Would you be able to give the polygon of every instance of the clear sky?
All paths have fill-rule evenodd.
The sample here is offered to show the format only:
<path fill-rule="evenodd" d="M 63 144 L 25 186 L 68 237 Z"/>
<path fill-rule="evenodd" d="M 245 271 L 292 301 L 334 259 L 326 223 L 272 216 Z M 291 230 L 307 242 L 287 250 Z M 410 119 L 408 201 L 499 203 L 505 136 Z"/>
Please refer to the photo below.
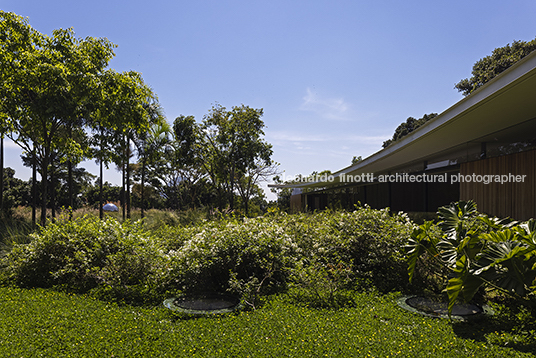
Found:
<path fill-rule="evenodd" d="M 475 0 L 427 1 L 399 0 L 300 1 L 288 0 L 186 1 L 94 0 L 90 1 L 0 0 L 0 9 L 28 17 L 30 25 L 42 33 L 51 34 L 53 29 L 73 27 L 78 37 L 105 37 L 117 45 L 110 67 L 118 71 L 134 70 L 142 73 L 145 81 L 156 92 L 170 122 L 180 115 L 194 115 L 199 122 L 215 102 L 229 108 L 241 104 L 264 109 L 265 139 L 273 145 L 274 157 L 287 177 L 325 170 L 335 171 L 350 165 L 353 156 L 366 157 L 381 149 L 383 141 L 391 137 L 396 127 L 410 116 L 420 118 L 424 113 L 441 112 L 463 98 L 453 87 L 460 80 L 470 76 L 473 64 L 496 48 L 518 40 L 530 41 L 536 37 L 536 0 Z M 22 168 L 18 151 L 9 142 L 4 164 L 15 168 L 17 177 L 28 179 L 31 171 Z M 105 173 L 105 180 L 118 184 L 121 176 L 112 168 Z M 84 164 L 93 173 L 98 173 L 95 166 Z"/>

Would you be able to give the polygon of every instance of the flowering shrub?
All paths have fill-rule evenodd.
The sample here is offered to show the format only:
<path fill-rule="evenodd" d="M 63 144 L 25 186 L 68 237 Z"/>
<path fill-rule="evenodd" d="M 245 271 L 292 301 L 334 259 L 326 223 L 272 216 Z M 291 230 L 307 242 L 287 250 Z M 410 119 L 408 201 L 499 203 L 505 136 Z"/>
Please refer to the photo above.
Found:
<path fill-rule="evenodd" d="M 401 250 L 415 226 L 404 214 L 390 215 L 387 209 L 377 210 L 364 206 L 352 212 L 335 212 L 327 211 L 310 215 L 297 215 L 292 217 L 287 225 L 292 228 L 295 241 L 302 250 L 302 262 L 296 268 L 299 272 L 293 272 L 294 282 L 310 293 L 307 296 L 326 297 L 318 301 L 325 305 L 347 288 L 374 288 L 384 292 L 405 289 L 408 283 L 405 259 Z"/>
<path fill-rule="evenodd" d="M 269 218 L 259 218 L 240 221 L 232 220 L 207 223 L 175 250 L 170 250 L 167 255 L 170 267 L 165 278 L 171 286 L 175 285 L 186 291 L 228 291 L 230 279 L 246 282 L 255 279 L 259 282 L 265 282 L 267 288 L 278 289 L 284 287 L 288 268 L 292 266 L 298 254 L 298 248 L 278 222 Z M 173 245 L 172 241 L 167 245 Z"/>
<path fill-rule="evenodd" d="M 290 215 L 278 213 L 252 219 L 225 218 L 187 227 L 164 225 L 152 231 L 145 230 L 143 221 L 121 223 L 113 219 L 101 221 L 97 218 L 88 216 L 74 220 L 52 223 L 31 237 L 31 243 L 16 245 L 3 260 L 7 277 L 13 282 L 23 287 L 39 286 L 43 287 L 60 286 L 80 292 L 92 291 L 102 297 L 113 300 L 146 301 L 148 297 L 160 300 L 164 295 L 181 292 L 231 292 L 243 295 L 253 307 L 258 294 L 281 291 L 291 288 L 296 297 L 321 297 L 318 301 L 321 306 L 337 305 L 346 300 L 346 291 L 360 285 L 386 291 L 403 289 L 407 283 L 406 264 L 400 251 L 414 227 L 404 214 L 390 215 L 388 211 L 363 207 L 351 212 L 327 212 Z"/>

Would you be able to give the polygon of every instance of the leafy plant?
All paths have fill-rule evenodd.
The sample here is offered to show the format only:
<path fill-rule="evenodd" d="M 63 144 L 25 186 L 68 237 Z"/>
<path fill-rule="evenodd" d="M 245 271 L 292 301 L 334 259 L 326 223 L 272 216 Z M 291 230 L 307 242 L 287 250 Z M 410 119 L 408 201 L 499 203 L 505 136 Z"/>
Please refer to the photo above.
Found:
<path fill-rule="evenodd" d="M 214 291 L 223 293 L 229 290 L 229 283 L 231 279 L 246 282 L 256 278 L 259 282 L 266 281 L 263 287 L 267 289 L 285 286 L 286 271 L 295 259 L 297 246 L 276 221 L 261 218 L 240 220 L 234 219 L 208 222 L 203 226 L 189 232 L 193 235 L 168 252 L 170 269 L 166 274 L 165 280 L 185 291 Z M 168 244 L 173 245 L 173 241 Z"/>
<path fill-rule="evenodd" d="M 485 286 L 511 296 L 529 306 L 534 306 L 532 299 L 536 286 L 536 224 L 534 219 L 522 224 L 506 219 L 490 218 L 477 212 L 476 203 L 463 201 L 438 209 L 440 221 L 439 226 L 443 232 L 440 236 L 431 233 L 432 223 L 427 222 L 414 230 L 407 246 L 408 273 L 411 281 L 413 277 L 418 259 L 426 252 L 446 268 L 449 274 L 446 289 L 449 299 L 449 314 L 458 298 L 467 301 L 472 299 L 480 287 Z"/>
<path fill-rule="evenodd" d="M 350 265 L 340 261 L 334 264 L 330 263 L 326 264 L 319 262 L 310 263 L 308 264 L 303 261 L 292 270 L 290 277 L 291 283 L 289 293 L 290 297 L 295 301 L 300 302 L 312 307 L 325 308 L 338 308 L 351 305 L 352 300 L 348 293 L 352 280 L 353 273 Z"/>
<path fill-rule="evenodd" d="M 276 213 L 252 219 L 229 216 L 216 220 L 198 221 L 195 225 L 183 226 L 171 219 L 173 226 L 155 223 L 172 214 L 148 212 L 148 217 L 142 221 L 122 223 L 111 216 L 102 221 L 94 216 L 78 217 L 72 221 L 65 219 L 52 223 L 30 236 L 29 244 L 16 244 L 2 261 L 4 275 L 10 282 L 23 287 L 61 287 L 67 291 L 86 292 L 107 300 L 142 303 L 160 299 L 164 295 L 189 292 L 229 292 L 242 295 L 251 307 L 256 307 L 261 296 L 271 293 L 285 291 L 291 284 L 305 296 L 325 305 L 338 302 L 338 295 L 344 298 L 348 289 L 378 290 L 382 292 L 405 289 L 408 284 L 405 261 L 401 248 L 408 238 L 414 226 L 404 214 L 391 215 L 388 210 L 375 210 L 365 206 L 352 212 L 334 211 L 292 215 Z"/>
<path fill-rule="evenodd" d="M 70 290 L 85 292 L 98 286 L 119 289 L 141 284 L 149 280 L 157 265 L 160 251 L 154 239 L 143 229 L 141 221 L 134 223 L 128 221 L 121 223 L 113 219 L 100 220 L 96 217 L 87 216 L 72 221 L 62 220 L 52 223 L 31 236 L 32 241 L 28 244 L 15 244 L 12 250 L 5 256 L 6 271 L 10 280 L 23 287 L 44 287 L 61 286 Z"/>

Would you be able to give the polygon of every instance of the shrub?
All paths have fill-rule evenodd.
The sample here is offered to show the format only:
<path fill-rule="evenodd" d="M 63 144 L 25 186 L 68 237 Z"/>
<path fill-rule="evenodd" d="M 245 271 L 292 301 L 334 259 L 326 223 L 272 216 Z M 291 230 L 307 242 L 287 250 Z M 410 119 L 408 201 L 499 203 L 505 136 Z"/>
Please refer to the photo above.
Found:
<path fill-rule="evenodd" d="M 350 290 L 353 273 L 349 266 L 341 262 L 337 264 L 323 264 L 320 262 L 309 263 L 305 266 L 302 262 L 291 271 L 289 290 L 288 292 L 290 297 L 293 301 L 306 304 L 308 306 L 318 308 L 339 308 L 349 306 L 353 304 L 352 295 L 353 292 Z"/>
<path fill-rule="evenodd" d="M 255 278 L 259 283 L 263 282 L 272 289 L 279 289 L 285 285 L 286 271 L 295 259 L 297 247 L 283 230 L 282 226 L 272 219 L 266 218 L 237 220 L 233 219 L 207 222 L 203 227 L 198 227 L 195 233 L 190 230 L 191 237 L 185 241 L 183 236 L 179 234 L 177 248 L 168 251 L 168 261 L 171 266 L 166 279 L 171 286 L 174 284 L 186 291 L 207 291 L 224 292 L 231 289 L 230 280 L 247 283 Z M 169 241 L 168 247 L 173 246 L 173 241 Z"/>
<path fill-rule="evenodd" d="M 304 222 L 292 224 L 297 228 L 295 233 L 298 246 L 303 249 L 305 259 L 312 263 L 316 261 L 325 265 L 337 265 L 341 263 L 350 267 L 353 275 L 353 284 L 367 284 L 372 285 L 382 292 L 405 289 L 408 282 L 406 271 L 406 265 L 402 249 L 414 227 L 410 220 L 403 214 L 390 215 L 388 209 L 376 210 L 364 205 L 351 212 L 334 212 L 328 211 L 316 214 L 305 218 Z"/>
<path fill-rule="evenodd" d="M 31 235 L 32 241 L 28 244 L 16 244 L 5 259 L 8 278 L 23 287 L 43 287 L 62 286 L 70 290 L 85 292 L 98 286 L 121 288 L 144 283 L 152 273 L 160 251 L 152 237 L 142 229 L 141 222 L 128 222 L 120 223 L 113 219 L 100 220 L 92 216 L 86 216 L 72 221 L 64 220 L 49 224 L 38 232 Z"/>
<path fill-rule="evenodd" d="M 367 206 L 358 208 L 353 212 L 326 212 L 290 215 L 283 213 L 274 213 L 253 219 L 229 217 L 203 222 L 193 226 L 154 225 L 151 232 L 143 221 L 121 223 L 112 217 L 102 221 L 92 216 L 81 217 L 72 221 L 60 220 L 31 235 L 31 243 L 15 245 L 3 261 L 8 278 L 18 285 L 26 287 L 38 286 L 43 287 L 61 286 L 71 291 L 90 292 L 109 300 L 125 300 L 136 302 L 159 299 L 164 295 L 182 292 L 231 292 L 243 296 L 247 303 L 255 308 L 257 295 L 283 291 L 289 288 L 297 299 L 315 301 L 317 306 L 339 307 L 347 304 L 350 290 L 357 288 L 374 289 L 384 292 L 405 289 L 408 282 L 406 266 L 401 250 L 414 226 L 404 214 L 389 215 L 388 210 L 374 210 Z"/>

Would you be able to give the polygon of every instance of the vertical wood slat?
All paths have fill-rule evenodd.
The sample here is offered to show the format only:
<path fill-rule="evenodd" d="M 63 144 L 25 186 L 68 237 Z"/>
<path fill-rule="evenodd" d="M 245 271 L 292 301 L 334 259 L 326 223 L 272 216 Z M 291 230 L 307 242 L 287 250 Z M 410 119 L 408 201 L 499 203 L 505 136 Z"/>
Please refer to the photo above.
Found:
<path fill-rule="evenodd" d="M 477 204 L 480 211 L 497 217 L 511 217 L 518 220 L 525 220 L 536 217 L 536 150 L 529 151 L 460 164 L 460 174 L 465 176 L 474 174 L 479 175 L 525 175 L 525 182 L 508 182 L 503 184 L 494 182 L 489 184 L 469 182 L 460 182 L 460 200 L 474 200 Z"/>

